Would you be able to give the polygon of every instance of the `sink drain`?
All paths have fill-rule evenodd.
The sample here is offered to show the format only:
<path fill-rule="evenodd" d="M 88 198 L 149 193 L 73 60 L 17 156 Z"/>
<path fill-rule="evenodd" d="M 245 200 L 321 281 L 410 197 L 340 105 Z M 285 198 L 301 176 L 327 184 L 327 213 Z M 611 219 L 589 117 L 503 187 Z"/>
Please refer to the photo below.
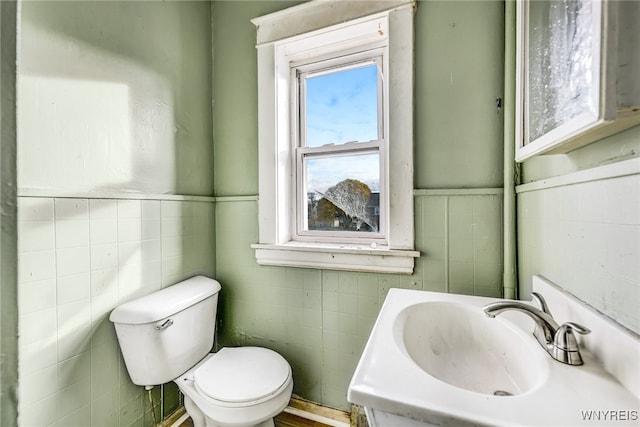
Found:
<path fill-rule="evenodd" d="M 493 395 L 498 396 L 513 396 L 513 394 L 509 392 L 502 390 L 498 390 L 494 391 Z"/>

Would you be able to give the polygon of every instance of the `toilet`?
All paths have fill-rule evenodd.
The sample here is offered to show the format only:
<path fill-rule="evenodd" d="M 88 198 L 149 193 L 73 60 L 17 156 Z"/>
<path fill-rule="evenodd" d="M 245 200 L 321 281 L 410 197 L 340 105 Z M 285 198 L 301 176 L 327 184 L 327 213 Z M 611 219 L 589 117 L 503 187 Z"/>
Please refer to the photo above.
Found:
<path fill-rule="evenodd" d="M 216 280 L 202 276 L 196 276 L 172 286 L 120 305 L 111 312 L 110 319 L 114 325 L 127 370 L 133 383 L 147 388 L 173 381 L 177 384 L 184 397 L 184 406 L 195 427 L 258 426 L 263 427 L 274 426 L 273 418 L 287 406 L 292 393 L 293 383 L 290 365 L 281 355 L 269 349 L 258 347 L 225 347 L 214 353 L 209 353 L 213 347 L 218 296 L 221 286 Z"/>

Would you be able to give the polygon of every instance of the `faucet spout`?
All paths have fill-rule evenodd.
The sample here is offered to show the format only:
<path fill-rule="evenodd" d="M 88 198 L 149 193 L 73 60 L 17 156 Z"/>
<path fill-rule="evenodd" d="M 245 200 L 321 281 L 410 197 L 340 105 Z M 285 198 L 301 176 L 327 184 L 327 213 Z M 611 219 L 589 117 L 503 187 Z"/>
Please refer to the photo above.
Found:
<path fill-rule="evenodd" d="M 582 365 L 583 361 L 580 352 L 579 347 L 573 332 L 577 332 L 581 334 L 588 334 L 590 330 L 580 325 L 570 322 L 565 323 L 560 327 L 551 315 L 546 304 L 541 296 L 535 296 L 543 309 L 539 309 L 520 301 L 509 300 L 505 300 L 492 303 L 485 305 L 483 309 L 487 316 L 493 318 L 497 315 L 509 310 L 514 310 L 522 313 L 533 319 L 536 325 L 533 334 L 539 343 L 552 358 L 563 363 L 571 365 Z"/>
<path fill-rule="evenodd" d="M 534 335 L 540 344 L 549 352 L 553 344 L 555 335 L 559 327 L 558 323 L 554 320 L 552 316 L 534 307 L 519 301 L 508 300 L 510 301 L 500 301 L 488 304 L 482 308 L 487 316 L 493 317 L 505 311 L 514 310 L 527 315 L 535 321 L 536 327 L 534 331 Z"/>

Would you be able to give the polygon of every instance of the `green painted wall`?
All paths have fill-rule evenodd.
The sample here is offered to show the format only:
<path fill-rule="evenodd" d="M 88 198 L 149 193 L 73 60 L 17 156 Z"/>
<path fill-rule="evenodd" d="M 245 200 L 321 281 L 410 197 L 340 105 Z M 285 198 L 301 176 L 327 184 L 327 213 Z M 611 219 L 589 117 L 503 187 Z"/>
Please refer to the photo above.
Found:
<path fill-rule="evenodd" d="M 17 345 L 18 312 L 17 307 L 17 240 L 16 179 L 16 50 L 17 1 L 5 1 L 0 3 L 0 285 L 0 425 L 9 427 L 17 425 L 17 388 L 18 384 L 17 371 L 18 362 Z"/>
<path fill-rule="evenodd" d="M 68 1 L 22 1 L 18 87 L 18 175 L 19 191 L 18 228 L 20 361 L 19 366 L 19 412 L 21 426 L 65 425 L 86 426 L 152 426 L 151 412 L 144 389 L 131 383 L 108 315 L 115 306 L 197 274 L 213 275 L 215 267 L 213 226 L 214 208 L 211 199 L 177 200 L 169 195 L 209 196 L 213 193 L 211 91 L 211 46 L 210 3 L 199 1 Z M 153 390 L 156 417 L 167 416 L 180 405 L 177 386 L 171 383 Z"/>
<path fill-rule="evenodd" d="M 212 6 L 213 57 L 214 127 L 214 168 L 215 196 L 254 195 L 258 193 L 258 184 L 257 117 L 258 113 L 256 36 L 255 28 L 250 19 L 301 3 L 296 1 L 213 1 Z"/>
<path fill-rule="evenodd" d="M 427 1 L 419 3 L 416 19 L 415 130 L 415 188 L 468 188 L 501 187 L 503 179 L 502 152 L 502 111 L 496 108 L 496 98 L 503 98 L 504 38 L 504 4 L 498 1 Z"/>
<path fill-rule="evenodd" d="M 502 113 L 495 108 L 495 98 L 501 97 L 503 82 L 503 2 L 419 1 L 416 15 L 415 180 L 415 211 L 416 247 L 421 253 L 413 275 L 372 274 L 257 266 L 251 244 L 258 241 L 256 200 L 242 196 L 256 196 L 258 191 L 257 88 L 255 29 L 249 19 L 297 4 L 290 2 L 213 2 L 214 66 L 214 147 L 215 195 L 229 197 L 216 204 L 216 275 L 223 287 L 220 305 L 219 344 L 249 344 L 262 345 L 279 351 L 292 363 L 296 392 L 306 398 L 339 408 L 349 408 L 346 399 L 347 386 L 380 307 L 389 289 L 395 287 L 498 296 L 502 293 L 502 197 L 499 189 L 502 185 Z M 484 189 L 476 194 L 460 188 Z"/>
<path fill-rule="evenodd" d="M 18 105 L 21 134 L 18 150 L 20 187 L 73 191 L 84 190 L 133 191 L 162 194 L 211 195 L 213 190 L 211 128 L 211 44 L 209 4 L 204 2 L 52 1 L 27 1 L 22 8 L 21 49 L 19 85 L 21 101 Z"/>

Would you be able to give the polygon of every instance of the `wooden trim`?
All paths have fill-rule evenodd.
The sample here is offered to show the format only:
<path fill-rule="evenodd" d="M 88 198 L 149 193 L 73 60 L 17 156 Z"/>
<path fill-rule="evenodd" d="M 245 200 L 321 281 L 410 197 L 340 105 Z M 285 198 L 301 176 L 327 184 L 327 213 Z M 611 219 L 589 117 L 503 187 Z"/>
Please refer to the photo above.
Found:
<path fill-rule="evenodd" d="M 105 191 L 101 190 L 97 191 L 88 190 L 84 191 L 69 191 L 56 189 L 34 188 L 23 187 L 18 189 L 18 197 L 49 198 L 66 198 L 89 199 L 119 199 L 172 201 L 215 202 L 217 198 L 209 196 L 181 195 L 175 194 L 158 194 L 131 192 Z"/>
<path fill-rule="evenodd" d="M 452 188 L 438 189 L 414 189 L 414 196 L 456 196 L 479 195 L 502 195 L 504 192 L 504 188 L 501 187 L 497 188 L 466 188 L 456 189 Z"/>
<path fill-rule="evenodd" d="M 291 398 L 289 405 L 283 412 L 292 414 L 298 417 L 313 421 L 318 425 L 322 425 L 338 427 L 350 427 L 351 416 L 348 412 L 326 406 L 304 399 L 299 396 L 294 394 Z"/>
<path fill-rule="evenodd" d="M 393 273 L 402 274 L 412 274 L 414 267 L 414 259 L 420 256 L 420 252 L 411 250 L 375 249 L 364 246 L 350 245 L 347 249 L 338 245 L 333 246 L 310 243 L 306 245 L 300 244 L 279 245 L 261 244 L 250 245 L 255 250 L 256 262 L 260 265 L 297 267 L 338 270 Z"/>
<path fill-rule="evenodd" d="M 391 0 L 347 2 L 340 0 L 311 1 L 272 13 L 251 19 L 252 23 L 256 26 L 256 46 L 260 47 L 273 44 L 288 38 L 304 37 L 306 33 L 325 31 L 327 27 L 350 21 L 366 20 L 372 16 L 386 14 L 409 7 L 416 8 L 416 0 Z"/>
<path fill-rule="evenodd" d="M 187 415 L 185 408 L 181 406 L 178 408 L 166 418 L 157 426 L 160 427 L 169 427 L 180 421 L 180 420 L 183 416 Z"/>
<path fill-rule="evenodd" d="M 601 180 L 619 178 L 627 176 L 640 174 L 640 158 L 633 158 L 627 160 L 569 173 L 568 174 L 544 179 L 516 186 L 516 192 L 518 194 L 527 192 L 584 183 Z"/>
<path fill-rule="evenodd" d="M 368 427 L 364 413 L 360 407 L 357 418 L 360 422 L 354 424 L 354 418 L 353 413 L 348 412 L 322 405 L 302 398 L 294 394 L 291 398 L 289 404 L 282 413 L 275 417 L 275 425 L 281 427 L 293 426 L 300 427 Z M 160 423 L 157 427 L 172 427 L 179 423 L 183 417 L 188 416 L 184 407 L 182 405 Z M 351 409 L 356 409 L 353 405 Z"/>
<path fill-rule="evenodd" d="M 248 202 L 246 201 L 255 202 L 259 199 L 258 195 L 240 195 L 236 196 L 218 196 L 214 197 L 215 203 L 232 202 Z"/>

